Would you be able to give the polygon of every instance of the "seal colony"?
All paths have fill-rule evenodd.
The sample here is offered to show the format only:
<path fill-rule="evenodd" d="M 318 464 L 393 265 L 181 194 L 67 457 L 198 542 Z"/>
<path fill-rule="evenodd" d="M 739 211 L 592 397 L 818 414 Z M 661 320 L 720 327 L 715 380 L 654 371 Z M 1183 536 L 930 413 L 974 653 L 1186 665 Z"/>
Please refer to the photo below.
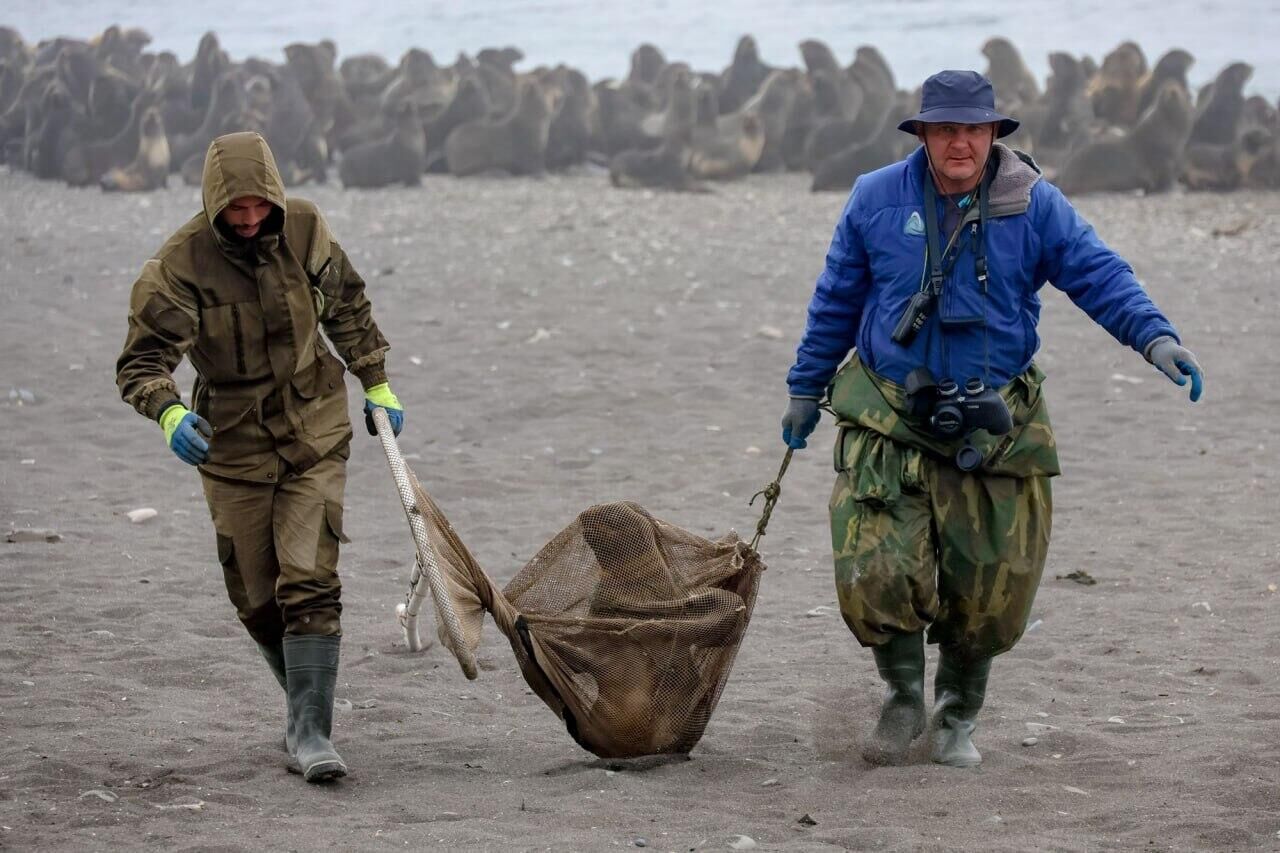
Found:
<path fill-rule="evenodd" d="M 326 181 L 335 171 L 344 187 L 414 186 L 423 173 L 530 175 L 590 166 L 607 172 L 614 186 L 705 192 L 716 182 L 782 170 L 812 173 L 811 189 L 847 192 L 858 176 L 902 158 L 916 143 L 893 131 L 920 93 L 902 89 L 876 47 L 859 46 L 846 66 L 828 44 L 811 39 L 798 44 L 801 66 L 768 65 L 750 34 L 741 37 L 728 66 L 719 71 L 696 70 L 647 43 L 634 49 L 626 77 L 591 82 L 581 71 L 562 65 L 519 71 L 524 54 L 516 47 L 486 48 L 442 66 L 429 52 L 413 47 L 394 65 L 372 53 L 341 58 L 334 41 L 285 44 L 283 64 L 255 58 L 233 63 L 213 32 L 204 34 L 190 63 L 172 53 L 147 51 L 151 38 L 143 29 L 114 26 L 89 39 L 58 38 L 29 45 L 14 28 L 0 26 L 0 162 L 42 178 L 112 191 L 144 191 L 166 186 L 169 174 L 197 185 L 203 155 L 213 137 L 234 131 L 255 130 L 269 139 L 287 186 Z M 1100 61 L 1054 51 L 1043 88 L 1010 40 L 995 37 L 980 48 L 1003 110 L 1026 117 L 1009 144 L 1032 155 L 1046 175 L 1071 195 L 1107 191 L 1280 189 L 1280 106 L 1245 90 L 1254 68 L 1234 61 L 1195 93 L 1185 79 L 1195 57 L 1176 47 L 1150 63 L 1138 43 L 1126 40 Z"/>

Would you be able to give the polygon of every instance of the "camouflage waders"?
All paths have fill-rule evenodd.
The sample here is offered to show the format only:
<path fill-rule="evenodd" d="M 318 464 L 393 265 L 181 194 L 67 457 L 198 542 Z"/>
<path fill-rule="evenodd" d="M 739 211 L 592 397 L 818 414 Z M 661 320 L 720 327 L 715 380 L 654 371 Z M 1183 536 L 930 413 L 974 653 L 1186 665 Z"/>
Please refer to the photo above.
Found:
<path fill-rule="evenodd" d="M 840 419 L 834 462 L 838 475 L 830 504 L 836 583 L 843 618 L 863 646 L 881 646 L 893 635 L 929 630 L 929 640 L 964 658 L 990 657 L 1011 649 L 1023 631 L 1047 555 L 1051 513 L 1050 478 L 1059 472 L 1053 437 L 1040 387 L 1044 375 L 1034 366 L 1000 390 L 1016 425 L 1006 437 L 975 433 L 974 444 L 983 452 L 984 464 L 971 474 L 959 471 L 951 461 L 958 443 L 939 440 L 906 415 L 905 389 L 867 371 L 855 357 L 840 371 L 830 389 L 831 404 Z"/>
<path fill-rule="evenodd" d="M 966 658 L 990 657 L 1011 649 L 1023 631 L 1044 568 L 1050 533 L 1051 497 L 1048 476 L 1018 477 L 965 474 L 953 466 L 867 430 L 842 429 L 843 460 L 830 503 L 836 586 L 843 619 L 863 646 L 879 646 L 894 636 L 928 630 L 928 639 Z"/>
<path fill-rule="evenodd" d="M 984 697 L 991 658 L 1012 648 L 1023 632 L 1047 557 L 1051 514 L 1050 478 L 1059 472 L 1053 435 L 1040 387 L 1044 377 L 1035 365 L 1000 390 L 1015 423 L 1009 435 L 995 437 L 979 431 L 970 440 L 982 453 L 983 463 L 975 472 L 961 472 L 953 462 L 959 441 L 943 441 L 925 430 L 924 425 L 906 415 L 905 389 L 868 372 L 855 357 L 840 371 L 830 389 L 831 406 L 840 418 L 834 457 L 837 478 L 830 504 L 836 585 L 842 617 L 861 644 L 873 648 L 879 674 L 887 687 L 879 721 L 862 749 L 865 760 L 877 764 L 900 764 L 924 727 L 922 634 L 940 647 L 934 694 L 932 761 L 965 768 L 982 762 L 971 737 Z"/>

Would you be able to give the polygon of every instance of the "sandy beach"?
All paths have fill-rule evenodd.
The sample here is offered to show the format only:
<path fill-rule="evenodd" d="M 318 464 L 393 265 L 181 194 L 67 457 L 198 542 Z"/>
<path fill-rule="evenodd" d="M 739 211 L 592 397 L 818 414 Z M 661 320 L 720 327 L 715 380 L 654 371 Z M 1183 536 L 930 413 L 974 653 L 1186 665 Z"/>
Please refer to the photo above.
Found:
<path fill-rule="evenodd" d="M 754 618 L 717 712 L 689 761 L 609 763 L 580 750 L 522 680 L 507 642 L 490 624 L 473 683 L 438 645 L 410 655 L 393 614 L 404 595 L 414 547 L 380 448 L 357 421 L 347 487 L 343 649 L 334 740 L 353 770 L 339 785 L 313 787 L 282 769 L 283 696 L 226 599 L 198 475 L 166 450 L 161 431 L 120 402 L 113 382 L 132 283 L 142 262 L 199 207 L 198 191 L 183 186 L 144 196 L 111 196 L 1 172 L 0 185 L 0 530 L 54 529 L 61 541 L 0 542 L 0 850 L 257 849 L 727 850 L 747 835 L 760 850 L 1280 850 L 1280 510 L 1276 308 L 1280 263 L 1280 193 L 1089 197 L 1077 206 L 1133 267 L 1206 367 L 1206 397 L 1196 405 L 1133 352 L 1121 347 L 1053 288 L 1046 287 L 1040 358 L 1062 457 L 1050 558 L 1026 638 L 995 664 L 976 738 L 986 763 L 969 772 L 930 765 L 922 739 L 913 765 L 871 769 L 857 755 L 882 696 L 870 654 L 858 648 L 835 608 L 826 507 L 832 479 L 829 420 L 793 462 L 762 550 L 767 565 Z M 527 180 L 426 179 L 422 188 L 363 192 L 305 186 L 365 278 L 390 351 L 392 384 L 408 412 L 401 444 L 414 469 L 486 569 L 502 584 L 584 507 L 633 499 L 657 516 L 713 538 L 733 528 L 749 535 L 759 511 L 746 503 L 778 470 L 785 378 L 843 195 L 807 193 L 808 175 L 759 176 L 698 196 L 613 191 L 598 173 Z M 125 513 L 145 506 L 158 516 L 134 525 Z M 1092 587 L 1058 578 L 1079 570 L 1097 579 Z M 349 379 L 353 418 L 362 399 Z"/>

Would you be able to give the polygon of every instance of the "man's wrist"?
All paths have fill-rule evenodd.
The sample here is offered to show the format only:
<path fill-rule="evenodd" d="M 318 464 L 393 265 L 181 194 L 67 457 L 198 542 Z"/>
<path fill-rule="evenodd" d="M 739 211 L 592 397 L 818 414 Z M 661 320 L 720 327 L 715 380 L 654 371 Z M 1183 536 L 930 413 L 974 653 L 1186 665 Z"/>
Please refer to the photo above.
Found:
<path fill-rule="evenodd" d="M 385 408 L 390 408 L 402 410 L 403 408 L 400 402 L 391 390 L 387 381 L 368 388 L 365 391 L 366 398 L 375 405 Z"/>
<path fill-rule="evenodd" d="M 186 406 L 178 400 L 166 405 L 158 418 L 158 422 L 162 429 L 167 443 L 171 443 L 174 434 L 178 427 L 189 412 Z"/>
<path fill-rule="evenodd" d="M 1159 335 L 1147 344 L 1142 353 L 1144 358 L 1149 362 L 1153 364 L 1152 354 L 1157 346 L 1164 341 L 1178 342 L 1177 338 L 1171 335 Z"/>

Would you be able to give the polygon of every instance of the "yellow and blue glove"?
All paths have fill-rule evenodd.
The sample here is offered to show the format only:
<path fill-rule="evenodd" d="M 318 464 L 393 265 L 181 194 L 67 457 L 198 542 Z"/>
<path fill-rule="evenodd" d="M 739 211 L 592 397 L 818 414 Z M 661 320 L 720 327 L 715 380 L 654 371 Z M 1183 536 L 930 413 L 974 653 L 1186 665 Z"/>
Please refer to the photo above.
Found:
<path fill-rule="evenodd" d="M 366 426 L 370 435 L 377 435 L 377 431 L 373 421 L 372 414 L 374 409 L 381 408 L 386 411 L 395 436 L 399 435 L 402 429 L 404 417 L 403 407 L 399 400 L 391 391 L 388 383 L 385 382 L 365 390 L 366 399 L 364 409 Z"/>
<path fill-rule="evenodd" d="M 188 464 L 197 466 L 207 462 L 209 449 L 208 440 L 212 438 L 213 431 L 209 423 L 180 403 L 175 402 L 164 409 L 159 416 L 158 420 L 165 434 L 166 442 L 175 455 Z"/>

